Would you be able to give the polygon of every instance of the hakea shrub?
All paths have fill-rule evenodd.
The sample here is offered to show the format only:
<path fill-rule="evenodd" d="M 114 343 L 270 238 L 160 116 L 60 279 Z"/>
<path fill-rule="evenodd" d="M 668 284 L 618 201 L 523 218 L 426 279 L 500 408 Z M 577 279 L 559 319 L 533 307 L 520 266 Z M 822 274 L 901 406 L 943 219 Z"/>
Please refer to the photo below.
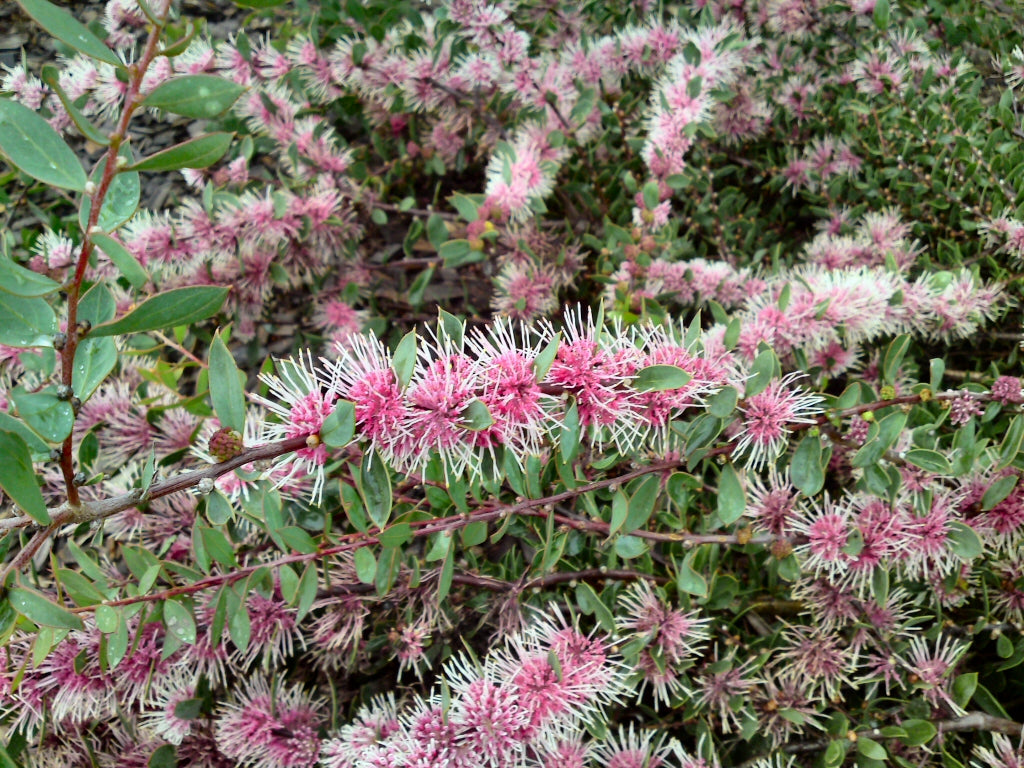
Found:
<path fill-rule="evenodd" d="M 1024 258 L 1019 26 L 1002 5 L 867 1 L 761 0 L 629 6 L 459 0 L 431 4 L 262 2 L 223 40 L 168 0 L 111 0 L 76 17 L 45 0 L 18 0 L 19 8 L 60 42 L 54 64 L 4 66 L 0 115 L 5 231 L 0 242 L 0 554 L 0 763 L 30 766 L 575 766 L 711 768 L 715 766 L 1019 766 L 1024 612 L 1024 414 L 1015 308 Z M 138 124 L 167 120 L 177 145 L 155 146 Z M 143 179 L 180 170 L 163 198 Z"/>

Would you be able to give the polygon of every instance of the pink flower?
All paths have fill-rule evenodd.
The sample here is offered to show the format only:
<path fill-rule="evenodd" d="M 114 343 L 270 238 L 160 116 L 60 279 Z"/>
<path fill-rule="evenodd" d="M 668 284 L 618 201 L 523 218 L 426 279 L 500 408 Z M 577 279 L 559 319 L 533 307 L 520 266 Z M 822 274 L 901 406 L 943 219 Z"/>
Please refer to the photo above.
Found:
<path fill-rule="evenodd" d="M 284 683 L 276 683 L 272 688 L 263 677 L 253 677 L 240 685 L 234 701 L 220 706 L 216 725 L 216 738 L 218 747 L 224 754 L 246 768 L 311 768 L 317 763 L 320 747 L 318 730 L 322 722 L 320 702 L 314 700 L 300 689 Z"/>
<path fill-rule="evenodd" d="M 744 400 L 740 406 L 744 418 L 742 428 L 737 437 L 735 456 L 747 456 L 747 465 L 756 470 L 775 460 L 785 449 L 790 424 L 815 424 L 814 414 L 820 412 L 821 396 L 789 388 L 790 384 L 803 374 L 792 373 L 779 380 L 773 380 L 765 390 Z"/>
<path fill-rule="evenodd" d="M 315 505 L 321 501 L 324 482 L 324 467 L 328 453 L 318 436 L 326 418 L 332 412 L 337 396 L 337 384 L 332 378 L 314 368 L 311 353 L 306 358 L 279 360 L 276 367 L 280 375 L 262 374 L 260 378 L 270 389 L 273 399 L 251 394 L 250 398 L 261 404 L 278 417 L 278 421 L 265 423 L 262 435 L 263 440 L 270 441 L 307 436 L 307 446 L 295 452 L 300 461 L 293 461 L 289 455 L 277 461 L 275 467 L 290 466 L 290 472 L 284 477 L 278 477 L 274 487 L 280 487 L 303 466 L 314 478 L 312 500 Z"/>

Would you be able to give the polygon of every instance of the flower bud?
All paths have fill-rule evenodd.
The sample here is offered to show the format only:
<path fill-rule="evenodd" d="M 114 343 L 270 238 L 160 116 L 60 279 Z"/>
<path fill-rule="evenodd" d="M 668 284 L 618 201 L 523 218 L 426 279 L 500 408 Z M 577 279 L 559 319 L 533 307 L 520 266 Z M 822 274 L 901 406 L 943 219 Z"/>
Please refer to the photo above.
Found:
<path fill-rule="evenodd" d="M 238 431 L 228 427 L 222 427 L 211 436 L 208 442 L 208 453 L 219 463 L 224 462 L 241 454 L 244 450 L 242 435 Z"/>
<path fill-rule="evenodd" d="M 84 193 L 90 196 L 94 195 L 97 189 L 97 185 L 92 181 L 87 181 L 84 188 Z"/>

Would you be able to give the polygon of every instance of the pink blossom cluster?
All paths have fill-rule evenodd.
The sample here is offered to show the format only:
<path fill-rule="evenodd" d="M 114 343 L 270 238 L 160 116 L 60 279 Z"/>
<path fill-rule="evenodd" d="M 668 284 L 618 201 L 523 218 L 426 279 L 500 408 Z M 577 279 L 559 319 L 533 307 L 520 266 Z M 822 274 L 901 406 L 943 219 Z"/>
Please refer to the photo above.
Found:
<path fill-rule="evenodd" d="M 272 396 L 254 398 L 279 418 L 263 427 L 265 441 L 310 435 L 314 440 L 297 454 L 316 481 L 313 498 L 319 498 L 328 450 L 317 436 L 341 399 L 354 405 L 355 441 L 376 452 L 392 467 L 403 472 L 418 472 L 436 455 L 452 472 L 479 471 L 486 457 L 495 461 L 500 450 L 516 463 L 559 443 L 571 409 L 579 423 L 579 435 L 597 447 L 610 441 L 623 450 L 636 450 L 644 445 L 665 450 L 672 420 L 703 405 L 705 395 L 736 379 L 737 372 L 730 354 L 724 350 L 700 349 L 699 342 L 683 343 L 682 334 L 662 327 L 604 328 L 580 310 L 569 312 L 560 332 L 546 322 L 531 330 L 504 320 L 465 335 L 461 322 L 417 339 L 415 356 L 408 352 L 400 360 L 371 335 L 354 336 L 318 369 L 310 358 L 279 362 L 277 375 L 264 375 Z M 657 366 L 680 370 L 688 379 L 664 388 L 638 389 L 637 377 Z"/>

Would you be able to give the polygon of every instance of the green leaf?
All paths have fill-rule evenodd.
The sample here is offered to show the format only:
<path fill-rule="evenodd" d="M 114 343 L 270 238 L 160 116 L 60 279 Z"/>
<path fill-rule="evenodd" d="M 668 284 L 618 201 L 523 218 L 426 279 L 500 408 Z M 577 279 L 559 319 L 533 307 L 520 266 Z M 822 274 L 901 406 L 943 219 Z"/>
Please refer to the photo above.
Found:
<path fill-rule="evenodd" d="M 617 533 L 625 522 L 629 512 L 629 504 L 626 496 L 621 489 L 617 489 L 613 495 L 612 500 L 612 507 L 609 528 L 609 537 Z"/>
<path fill-rule="evenodd" d="M 60 443 L 70 434 L 74 423 L 74 414 L 69 401 L 57 399 L 55 387 L 49 387 L 38 392 L 27 392 L 23 387 L 16 387 L 9 394 L 17 409 L 17 414 L 30 428 L 44 439 L 52 443 Z"/>
<path fill-rule="evenodd" d="M 751 376 L 746 380 L 744 397 L 748 398 L 765 391 L 772 379 L 778 376 L 781 371 L 781 366 L 777 357 L 771 349 L 765 349 L 756 357 L 751 367 Z"/>
<path fill-rule="evenodd" d="M 999 454 L 999 460 L 995 467 L 996 470 L 1002 469 L 1008 466 L 1013 462 L 1021 448 L 1022 441 L 1024 441 L 1024 416 L 1017 414 L 1013 418 L 1000 445 Z"/>
<path fill-rule="evenodd" d="M 362 584 L 373 584 L 376 575 L 377 565 L 377 561 L 374 555 L 368 547 L 361 547 L 354 552 L 354 563 L 357 577 Z"/>
<path fill-rule="evenodd" d="M 581 610 L 588 614 L 593 614 L 601 627 L 607 632 L 615 632 L 615 624 L 614 615 L 597 594 L 593 587 L 588 582 L 579 582 L 576 586 L 576 598 Z"/>
<path fill-rule="evenodd" d="M 713 416 L 720 419 L 727 419 L 731 417 L 736 408 L 738 400 L 738 391 L 733 387 L 727 386 L 708 399 L 707 404 L 707 410 Z"/>
<path fill-rule="evenodd" d="M 892 341 L 886 351 L 884 358 L 882 371 L 883 375 L 883 381 L 889 384 L 895 383 L 899 368 L 909 347 L 911 339 L 910 334 L 901 334 Z"/>
<path fill-rule="evenodd" d="M 392 548 L 399 547 L 412 540 L 413 535 L 411 526 L 407 523 L 397 523 L 390 526 L 379 534 L 377 538 L 383 548 Z"/>
<path fill-rule="evenodd" d="M 890 16 L 890 7 L 889 0 L 876 0 L 873 12 L 873 19 L 877 29 L 884 30 L 888 28 Z"/>
<path fill-rule="evenodd" d="M 90 57 L 120 68 L 125 66 L 113 51 L 86 27 L 65 10 L 45 0 L 16 0 L 25 12 L 29 16 L 44 29 L 60 41 Z"/>
<path fill-rule="evenodd" d="M 234 0 L 235 4 L 241 7 L 250 8 L 260 10 L 274 8 L 282 5 L 288 0 Z"/>
<path fill-rule="evenodd" d="M 51 521 L 36 476 L 27 444 L 19 435 L 8 431 L 0 431 L 0 455 L 4 459 L 0 464 L 0 486 L 11 500 L 36 522 L 42 525 L 48 525 Z"/>
<path fill-rule="evenodd" d="M 115 631 L 120 621 L 120 614 L 117 608 L 106 605 L 98 605 L 95 610 L 95 619 L 97 628 L 104 634 L 109 634 Z"/>
<path fill-rule="evenodd" d="M 398 382 L 401 387 L 407 387 L 415 370 L 417 346 L 417 336 L 415 331 L 409 331 L 401 340 L 397 346 L 392 358 L 392 366 Z"/>
<path fill-rule="evenodd" d="M 220 115 L 233 105 L 246 88 L 226 79 L 213 75 L 200 74 L 174 77 L 162 83 L 146 96 L 142 103 L 146 107 L 156 108 L 175 114 L 196 119 L 210 119 Z"/>
<path fill-rule="evenodd" d="M 97 224 L 104 232 L 112 232 L 132 218 L 138 208 L 141 192 L 141 185 L 139 173 L 129 170 L 121 170 L 114 175 L 109 185 L 101 206 Z M 89 230 L 88 223 L 91 212 L 92 199 L 90 195 L 84 195 L 79 213 L 79 222 L 84 232 Z M 90 180 L 99 185 L 105 169 L 106 155 L 102 163 L 98 164 L 90 176 Z M 125 144 L 119 154 L 130 163 L 132 158 L 129 147 Z"/>
<path fill-rule="evenodd" d="M 0 343 L 8 346 L 24 348 L 33 347 L 53 347 L 53 337 L 58 327 L 55 313 L 45 299 L 37 297 L 23 297 L 0 291 Z"/>
<path fill-rule="evenodd" d="M 676 585 L 680 592 L 706 598 L 708 592 L 708 584 L 703 575 L 695 570 L 692 564 L 697 551 L 690 552 L 682 563 L 678 563 L 676 567 Z"/>
<path fill-rule="evenodd" d="M 83 192 L 87 179 L 85 172 L 77 156 L 49 124 L 34 111 L 10 99 L 0 98 L 0 153 L 4 154 L 11 164 L 27 175 L 48 185 Z"/>
<path fill-rule="evenodd" d="M 628 514 L 622 526 L 622 532 L 627 534 L 645 526 L 652 515 L 661 487 L 661 479 L 657 475 L 651 474 L 641 480 L 629 498 L 628 507 Z"/>
<path fill-rule="evenodd" d="M 875 760 L 884 761 L 887 757 L 887 751 L 883 745 L 866 737 L 861 736 L 857 741 L 857 748 L 859 753 L 871 759 Z"/>
<path fill-rule="evenodd" d="M 932 741 L 937 734 L 937 729 L 935 725 L 928 720 L 911 718 L 901 721 L 901 726 L 907 734 L 901 741 L 908 747 L 922 746 Z"/>
<path fill-rule="evenodd" d="M 360 470 L 360 483 L 364 501 L 369 517 L 378 528 L 383 529 L 387 523 L 391 513 L 393 501 L 391 479 L 387 468 L 379 455 L 375 450 L 365 454 Z"/>
<path fill-rule="evenodd" d="M 473 399 L 461 414 L 462 420 L 467 429 L 474 431 L 480 431 L 488 428 L 494 424 L 494 420 L 486 405 L 480 399 Z"/>
<path fill-rule="evenodd" d="M 851 460 L 852 466 L 860 468 L 876 464 L 887 449 L 893 445 L 899 436 L 907 420 L 907 414 L 901 411 L 896 411 L 889 414 L 877 423 L 878 431 L 875 437 L 867 441 L 865 445 L 860 448 Z"/>
<path fill-rule="evenodd" d="M 174 600 L 168 600 L 163 605 L 164 623 L 168 632 L 184 644 L 192 645 L 196 643 L 197 632 L 194 618 L 190 609 L 184 605 Z"/>
<path fill-rule="evenodd" d="M 1019 475 L 1007 475 L 997 479 L 987 488 L 982 497 L 982 511 L 988 511 L 992 509 L 1001 502 L 1006 499 L 1016 486 L 1019 479 Z"/>
<path fill-rule="evenodd" d="M 72 387 L 76 396 L 84 403 L 115 366 L 118 358 L 116 345 L 113 338 L 87 338 L 76 347 L 72 377 Z"/>
<path fill-rule="evenodd" d="M 134 288 L 141 288 L 150 281 L 150 277 L 146 270 L 126 248 L 110 236 L 99 233 L 90 234 L 90 239 L 96 247 L 100 248 Z"/>
<path fill-rule="evenodd" d="M 159 330 L 175 326 L 190 324 L 207 318 L 217 313 L 227 297 L 229 289 L 225 287 L 200 286 L 174 289 L 155 295 L 118 320 L 92 328 L 90 335 L 94 337 Z"/>
<path fill-rule="evenodd" d="M 456 316 L 449 313 L 442 309 L 439 309 L 439 317 L 438 328 L 439 334 L 444 336 L 451 341 L 456 348 L 462 347 L 465 329 L 465 323 Z"/>
<path fill-rule="evenodd" d="M 461 217 L 467 222 L 473 222 L 477 220 L 478 216 L 478 203 L 468 196 L 464 194 L 455 194 L 448 198 Z"/>
<path fill-rule="evenodd" d="M 0 256 L 0 290 L 21 297 L 38 297 L 53 293 L 60 289 L 60 284 L 46 276 L 24 267 L 10 259 Z"/>
<path fill-rule="evenodd" d="M 581 426 L 577 404 L 574 400 L 565 413 L 562 423 L 559 440 L 560 444 L 560 452 L 563 462 L 568 463 L 575 459 L 580 450 Z"/>
<path fill-rule="evenodd" d="M 238 368 L 233 356 L 226 346 L 219 331 L 215 335 L 209 351 L 209 388 L 214 411 L 222 426 L 236 430 L 240 434 L 244 432 L 245 422 L 245 399 L 241 373 Z"/>
<path fill-rule="evenodd" d="M 790 475 L 794 486 L 807 496 L 812 496 L 818 493 L 823 487 L 825 479 L 821 441 L 819 437 L 807 434 L 802 439 L 795 452 L 790 467 Z"/>
<path fill-rule="evenodd" d="M 743 513 L 746 507 L 746 500 L 745 493 L 741 479 L 731 463 L 727 463 L 723 466 L 719 480 L 717 499 L 717 514 L 719 519 L 727 525 L 736 521 Z"/>
<path fill-rule="evenodd" d="M 207 168 L 222 158 L 229 148 L 234 138 L 234 133 L 218 132 L 200 136 L 175 145 L 146 157 L 128 167 L 129 171 L 162 171 L 176 170 L 184 168 L 197 169 Z"/>
<path fill-rule="evenodd" d="M 84 630 L 84 625 L 80 618 L 50 600 L 38 592 L 20 587 L 11 588 L 10 601 L 15 610 L 37 625 L 61 629 Z"/>
<path fill-rule="evenodd" d="M 676 389 L 686 386 L 692 379 L 692 375 L 677 366 L 671 365 L 652 365 L 638 371 L 633 381 L 634 387 L 639 391 L 662 391 Z"/>
<path fill-rule="evenodd" d="M 323 422 L 320 432 L 320 437 L 325 446 L 331 448 L 343 448 L 351 442 L 355 433 L 355 405 L 349 400 L 337 400 L 333 405 L 332 411 Z"/>
<path fill-rule="evenodd" d="M 560 344 L 560 331 L 537 355 L 533 361 L 533 365 L 537 382 L 543 381 L 550 369 L 556 357 Z"/>
<path fill-rule="evenodd" d="M 981 539 L 974 529 L 961 522 L 954 521 L 949 524 L 950 530 L 948 538 L 952 545 L 953 552 L 962 559 L 967 560 L 973 559 L 981 555 L 983 551 L 983 544 Z"/>
<path fill-rule="evenodd" d="M 627 560 L 636 558 L 646 553 L 648 549 L 647 543 L 641 538 L 629 535 L 625 535 L 618 538 L 615 543 L 614 549 L 617 555 L 622 558 Z"/>
<path fill-rule="evenodd" d="M 952 698 L 960 707 L 965 708 L 972 698 L 978 686 L 978 672 L 972 672 L 959 675 L 954 681 L 952 688 Z"/>
<path fill-rule="evenodd" d="M 952 474 L 952 467 L 944 455 L 936 451 L 925 449 L 914 448 L 906 452 L 903 458 L 908 462 L 927 471 L 939 474 Z"/>
<path fill-rule="evenodd" d="M 48 64 L 41 67 L 40 79 L 57 95 L 72 121 L 85 138 L 94 143 L 101 146 L 108 146 L 110 142 L 109 137 L 94 125 L 89 119 L 76 105 L 64 90 L 59 81 L 61 70 L 52 64 Z"/>

